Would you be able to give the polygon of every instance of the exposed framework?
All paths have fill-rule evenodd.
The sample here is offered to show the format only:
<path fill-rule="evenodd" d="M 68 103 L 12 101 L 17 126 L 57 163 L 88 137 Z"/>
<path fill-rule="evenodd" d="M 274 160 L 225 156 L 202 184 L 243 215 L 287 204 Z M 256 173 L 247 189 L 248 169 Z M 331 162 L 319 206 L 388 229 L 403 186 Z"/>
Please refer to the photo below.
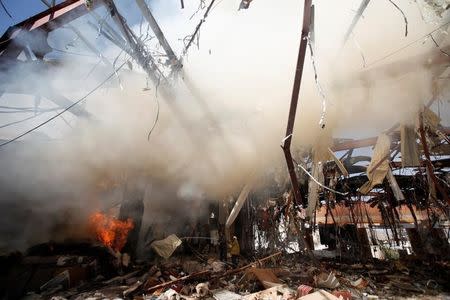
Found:
<path fill-rule="evenodd" d="M 351 212 L 353 222 L 358 223 L 358 219 L 353 210 L 356 204 L 367 203 L 378 207 L 385 222 L 394 229 L 399 221 L 398 211 L 402 206 L 438 209 L 444 215 L 448 216 L 448 199 L 449 185 L 443 175 L 442 169 L 450 167 L 450 159 L 446 157 L 433 159 L 431 153 L 440 151 L 446 155 L 450 153 L 448 148 L 450 129 L 440 126 L 434 131 L 426 127 L 420 117 L 419 136 L 421 145 L 417 145 L 424 154 L 421 163 L 414 168 L 415 176 L 401 175 L 391 176 L 397 181 L 401 191 L 406 195 L 406 199 L 395 199 L 394 186 L 388 178 L 375 189 L 363 195 L 358 193 L 358 189 L 365 180 L 365 175 L 360 175 L 367 169 L 357 164 L 362 161 L 370 161 L 370 157 L 352 156 L 353 149 L 376 145 L 378 136 L 361 140 L 336 140 L 332 148 L 333 152 L 349 150 L 340 160 L 350 175 L 350 178 L 340 176 L 335 180 L 338 172 L 332 160 L 324 162 L 324 179 L 321 184 L 333 189 L 347 192 L 346 196 L 337 194 L 332 196 L 328 191 L 320 191 L 319 199 L 326 208 L 325 224 L 328 224 L 328 215 L 334 224 L 340 224 L 333 212 L 335 205 L 344 204 Z M 113 0 L 94 1 L 95 6 L 88 9 L 82 1 L 69 0 L 55 6 L 8 29 L 0 39 L 0 66 L 3 76 L 0 86 L 1 91 L 35 93 L 37 97 L 43 96 L 63 107 L 71 106 L 72 102 L 56 92 L 27 91 L 24 85 L 14 85 L 13 81 L 7 78 L 7 72 L 14 67 L 30 67 L 51 72 L 51 66 L 42 63 L 42 59 L 51 49 L 47 41 L 48 33 L 88 13 L 101 20 L 92 9 L 105 5 L 122 33 L 118 33 L 105 22 L 100 29 L 100 33 L 131 56 L 157 85 L 161 84 L 162 93 L 169 98 L 173 98 L 169 81 L 159 69 L 152 55 L 145 48 L 141 39 L 135 35 L 119 12 Z M 282 147 L 285 155 L 291 180 L 293 196 L 297 204 L 307 205 L 309 194 L 300 195 L 300 191 L 309 190 L 298 182 L 298 177 L 304 176 L 303 172 L 295 166 L 290 147 L 293 135 L 293 131 L 310 23 L 312 16 L 311 0 L 305 0 L 303 26 L 287 128 Z M 172 69 L 177 70 L 181 67 L 181 63 L 171 48 L 147 5 L 141 0 L 135 1 L 156 35 L 170 62 Z M 382 72 L 393 76 L 402 72 L 411 72 L 413 67 L 408 61 L 398 61 L 392 64 L 360 73 L 354 80 L 368 81 L 373 73 Z M 392 137 L 389 153 L 372 168 L 377 169 L 383 161 L 388 161 L 391 169 L 401 168 L 401 162 L 395 159 L 399 151 L 401 141 L 400 132 L 396 131 L 398 123 L 386 132 Z M 414 59 L 417 63 L 440 74 L 448 65 L 449 57 L 436 51 Z M 68 27 L 83 41 L 85 45 L 107 65 L 112 66 L 91 43 L 75 27 Z M 37 62 L 24 62 L 16 59 L 23 50 L 29 58 L 28 48 L 38 58 Z M 82 108 L 78 107 L 71 112 L 79 116 L 91 116 Z M 33 33 L 34 42 L 23 43 L 28 33 Z M 358 15 L 362 14 L 369 1 L 363 1 Z M 437 141 L 432 150 L 428 143 L 429 138 Z M 290 197 L 285 208 L 289 218 Z M 366 213 L 366 221 L 370 222 L 370 216 Z M 437 193 L 432 195 L 433 186 Z M 356 23 L 349 28 L 349 33 Z M 410 214 L 415 215 L 412 208 Z"/>
<path fill-rule="evenodd" d="M 127 25 L 125 20 L 120 14 L 112 0 L 100 1 L 94 1 L 92 6 L 88 8 L 83 0 L 69 0 L 52 7 L 47 1 L 43 2 L 50 7 L 45 11 L 9 28 L 0 39 L 0 62 L 2 74 L 2 83 L 0 87 L 0 95 L 6 92 L 35 93 L 40 91 L 27 91 L 24 85 L 16 85 L 8 75 L 8 71 L 18 67 L 38 69 L 40 68 L 44 71 L 50 71 L 50 66 L 40 62 L 46 54 L 53 50 L 47 43 L 48 33 L 63 26 L 68 26 L 92 52 L 100 58 L 106 66 L 114 67 L 101 53 L 80 31 L 68 23 L 84 15 L 91 14 L 99 21 L 100 17 L 93 10 L 106 5 L 119 28 L 123 36 L 118 35 L 113 28 L 106 23 L 102 24 L 101 33 L 112 42 L 130 55 L 141 66 L 156 85 L 161 85 L 161 92 L 169 98 L 173 98 L 169 83 L 156 64 L 154 59 L 150 53 L 146 51 L 140 40 Z M 156 35 L 174 69 L 180 68 L 181 64 L 165 38 L 159 26 L 144 1 L 135 0 Z M 51 95 L 43 95 L 63 108 L 70 106 L 72 102 L 56 92 Z M 22 62 L 16 58 L 23 52 L 28 53 L 28 48 L 38 58 L 37 62 Z M 87 111 L 80 107 L 75 107 L 70 111 L 78 116 L 91 117 Z M 27 39 L 28 34 L 33 34 L 33 39 Z"/>

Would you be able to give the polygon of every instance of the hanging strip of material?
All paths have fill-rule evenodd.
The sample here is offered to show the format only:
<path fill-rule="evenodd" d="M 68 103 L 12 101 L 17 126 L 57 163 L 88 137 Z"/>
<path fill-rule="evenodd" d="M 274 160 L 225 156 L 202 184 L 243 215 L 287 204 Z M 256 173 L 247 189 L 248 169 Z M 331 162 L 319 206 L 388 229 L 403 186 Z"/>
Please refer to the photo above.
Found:
<path fill-rule="evenodd" d="M 295 201 L 298 204 L 302 203 L 306 205 L 303 201 L 300 192 L 298 180 L 296 174 L 291 152 L 290 149 L 292 138 L 298 101 L 301 82 L 306 51 L 308 41 L 309 29 L 311 21 L 311 4 L 312 0 L 304 0 L 303 20 L 303 24 L 299 51 L 298 55 L 295 75 L 293 89 L 290 106 L 288 121 L 285 137 L 281 146 L 285 156 L 290 177 Z M 289 207 L 290 203 L 286 206 Z"/>
<path fill-rule="evenodd" d="M 371 161 L 367 169 L 366 174 L 367 172 L 368 181 L 359 188 L 359 192 L 362 194 L 366 194 L 370 192 L 375 186 L 381 184 L 386 176 L 388 172 L 389 168 L 389 161 L 385 158 L 389 157 L 391 142 L 390 138 L 386 133 L 381 133 L 378 138 L 374 150 Z"/>
<path fill-rule="evenodd" d="M 403 168 L 408 167 L 416 167 L 420 165 L 419 157 L 419 153 L 417 143 L 417 136 L 414 127 L 410 126 L 402 125 L 400 130 L 401 142 L 401 153 L 402 159 L 401 163 Z"/>

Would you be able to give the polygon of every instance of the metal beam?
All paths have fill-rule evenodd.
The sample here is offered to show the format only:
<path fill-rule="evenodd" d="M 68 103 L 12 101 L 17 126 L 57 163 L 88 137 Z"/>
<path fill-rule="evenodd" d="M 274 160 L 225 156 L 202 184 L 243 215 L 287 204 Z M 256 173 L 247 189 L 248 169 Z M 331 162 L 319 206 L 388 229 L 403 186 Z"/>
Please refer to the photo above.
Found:
<path fill-rule="evenodd" d="M 339 142 L 339 141 L 334 144 L 332 148 L 331 148 L 334 152 L 347 150 L 352 149 L 368 147 L 373 146 L 375 145 L 378 137 L 370 137 L 370 138 L 355 140 L 346 140 Z M 442 127 L 444 128 L 440 128 L 440 129 L 444 134 L 449 135 L 450 135 L 450 127 Z M 399 134 L 398 130 L 393 132 L 397 134 L 398 135 Z"/>
<path fill-rule="evenodd" d="M 348 39 L 354 28 L 358 22 L 361 17 L 363 13 L 367 7 L 370 1 L 371 0 L 363 0 L 361 3 L 356 15 L 354 17 L 351 24 L 346 33 L 344 37 L 343 44 L 344 45 Z"/>
<path fill-rule="evenodd" d="M 93 23 L 90 21 L 88 21 L 87 24 L 97 31 L 112 43 L 125 52 L 132 56 L 132 51 L 128 46 L 126 42 L 121 38 L 119 39 L 121 40 L 116 39 L 112 34 L 103 28 L 97 28 L 97 26 Z"/>
<path fill-rule="evenodd" d="M 163 48 L 167 55 L 172 65 L 178 65 L 179 63 L 178 59 L 175 54 L 171 47 L 167 41 L 162 31 L 147 5 L 144 0 L 135 0 L 139 8 L 155 34 L 158 39 L 159 42 Z"/>
<path fill-rule="evenodd" d="M 95 12 L 95 11 L 92 10 L 88 13 L 92 16 L 93 16 L 100 25 L 100 31 L 106 32 L 109 36 L 115 40 L 116 41 L 112 43 L 124 45 L 126 44 L 126 42 L 116 31 L 106 20 L 102 19 L 100 15 Z"/>
<path fill-rule="evenodd" d="M 92 44 L 86 39 L 78 29 L 73 26 L 69 25 L 68 28 L 74 32 L 87 47 L 90 50 L 98 56 L 102 61 L 105 65 L 113 67 L 112 66 L 112 65 L 107 58 L 103 56 L 101 52 Z"/>
<path fill-rule="evenodd" d="M 48 32 L 56 29 L 85 14 L 89 12 L 84 4 L 85 0 L 68 0 L 54 6 L 43 12 L 31 17 L 26 20 L 8 28 L 0 39 L 0 50 L 2 56 L 7 56 L 12 58 L 16 58 L 20 54 L 23 49 L 24 45 L 19 39 L 20 37 L 24 37 L 26 33 L 30 33 L 33 32 L 33 37 L 35 36 L 34 32 L 38 29 L 44 32 Z M 94 8 L 101 5 L 102 1 L 94 1 L 95 5 Z M 46 39 L 46 35 L 45 35 L 39 39 Z"/>
<path fill-rule="evenodd" d="M 120 14 L 115 5 L 113 0 L 105 0 L 105 2 L 109 7 L 110 12 L 113 19 L 115 21 L 132 51 L 132 56 L 144 70 L 152 80 L 155 84 L 166 83 L 166 79 L 162 73 L 159 69 L 150 53 L 147 52 L 139 39 L 135 38 L 134 34 L 125 22 L 123 17 Z"/>
<path fill-rule="evenodd" d="M 53 88 L 47 88 L 49 89 L 41 90 L 39 94 L 45 97 L 59 106 L 63 109 L 73 105 L 75 103 L 70 100 L 61 94 L 60 94 L 52 89 Z M 81 106 L 75 106 L 73 107 L 68 111 L 75 115 L 79 117 L 82 117 L 92 119 L 93 115 L 87 111 Z"/>
<path fill-rule="evenodd" d="M 85 38 L 79 30 L 70 24 L 68 24 L 67 27 L 68 28 L 74 32 L 86 46 L 102 60 L 105 65 L 112 66 L 112 64 L 102 55 L 100 51 Z M 51 5 L 48 1 L 44 0 L 40 0 L 49 8 L 53 7 L 54 5 L 54 1 Z"/>
<path fill-rule="evenodd" d="M 288 120 L 285 137 L 282 146 L 284 152 L 291 181 L 295 203 L 298 204 L 302 203 L 306 205 L 307 201 L 302 201 L 298 179 L 296 174 L 292 156 L 290 149 L 292 139 L 295 120 L 300 89 L 302 76 L 305 57 L 307 44 L 307 38 L 309 34 L 309 30 L 311 21 L 311 4 L 312 0 L 304 0 L 303 19 L 303 23 L 298 56 L 295 75 Z M 290 202 L 287 206 L 289 210 Z"/>
<path fill-rule="evenodd" d="M 205 22 L 212 7 L 215 2 L 215 0 L 211 0 L 211 1 L 204 14 L 202 19 L 201 19 L 197 25 L 193 34 L 191 35 L 189 40 L 187 44 L 184 48 L 182 52 L 182 56 L 184 57 L 187 53 L 190 47 L 197 36 L 198 33 L 199 35 L 199 31 L 203 23 Z"/>
<path fill-rule="evenodd" d="M 370 138 L 363 139 L 357 140 L 350 140 L 342 142 L 335 143 L 333 147 L 332 148 L 333 151 L 340 151 L 352 149 L 356 148 L 360 148 L 367 147 L 375 145 L 376 142 L 378 137 L 372 137 Z"/>

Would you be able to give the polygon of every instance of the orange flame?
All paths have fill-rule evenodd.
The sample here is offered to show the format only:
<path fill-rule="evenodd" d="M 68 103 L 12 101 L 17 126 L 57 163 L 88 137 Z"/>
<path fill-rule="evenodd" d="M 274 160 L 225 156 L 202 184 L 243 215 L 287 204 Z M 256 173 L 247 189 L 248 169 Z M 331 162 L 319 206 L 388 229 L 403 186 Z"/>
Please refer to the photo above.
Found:
<path fill-rule="evenodd" d="M 127 240 L 128 233 L 134 228 L 133 220 L 129 219 L 122 221 L 110 216 L 97 212 L 90 216 L 89 222 L 93 231 L 96 235 L 99 241 L 105 245 L 110 247 L 116 251 L 120 251 L 124 246 Z"/>

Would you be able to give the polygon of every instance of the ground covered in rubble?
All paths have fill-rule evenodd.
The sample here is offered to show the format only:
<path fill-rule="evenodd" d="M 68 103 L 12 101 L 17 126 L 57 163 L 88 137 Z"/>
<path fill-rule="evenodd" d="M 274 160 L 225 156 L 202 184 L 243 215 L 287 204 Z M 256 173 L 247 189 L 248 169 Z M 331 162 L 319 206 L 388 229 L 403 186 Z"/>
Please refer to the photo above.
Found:
<path fill-rule="evenodd" d="M 179 253 L 168 259 L 155 258 L 150 260 L 130 262 L 126 255 L 113 254 L 110 250 L 100 245 L 78 244 L 67 247 L 60 245 L 43 245 L 32 248 L 25 255 L 15 254 L 2 257 L 2 264 L 7 267 L 1 272 L 1 299 L 157 299 L 161 300 L 198 299 L 234 300 L 241 299 L 335 299 L 339 297 L 346 299 L 397 299 L 401 298 L 442 299 L 450 298 L 450 262 L 439 261 L 434 258 L 427 261 L 407 260 L 385 261 L 373 260 L 366 263 L 353 263 L 335 259 L 321 259 L 308 255 L 275 253 L 258 259 L 254 258 L 250 259 L 241 258 L 237 267 L 218 260 L 216 254 L 201 254 L 190 256 Z"/>

